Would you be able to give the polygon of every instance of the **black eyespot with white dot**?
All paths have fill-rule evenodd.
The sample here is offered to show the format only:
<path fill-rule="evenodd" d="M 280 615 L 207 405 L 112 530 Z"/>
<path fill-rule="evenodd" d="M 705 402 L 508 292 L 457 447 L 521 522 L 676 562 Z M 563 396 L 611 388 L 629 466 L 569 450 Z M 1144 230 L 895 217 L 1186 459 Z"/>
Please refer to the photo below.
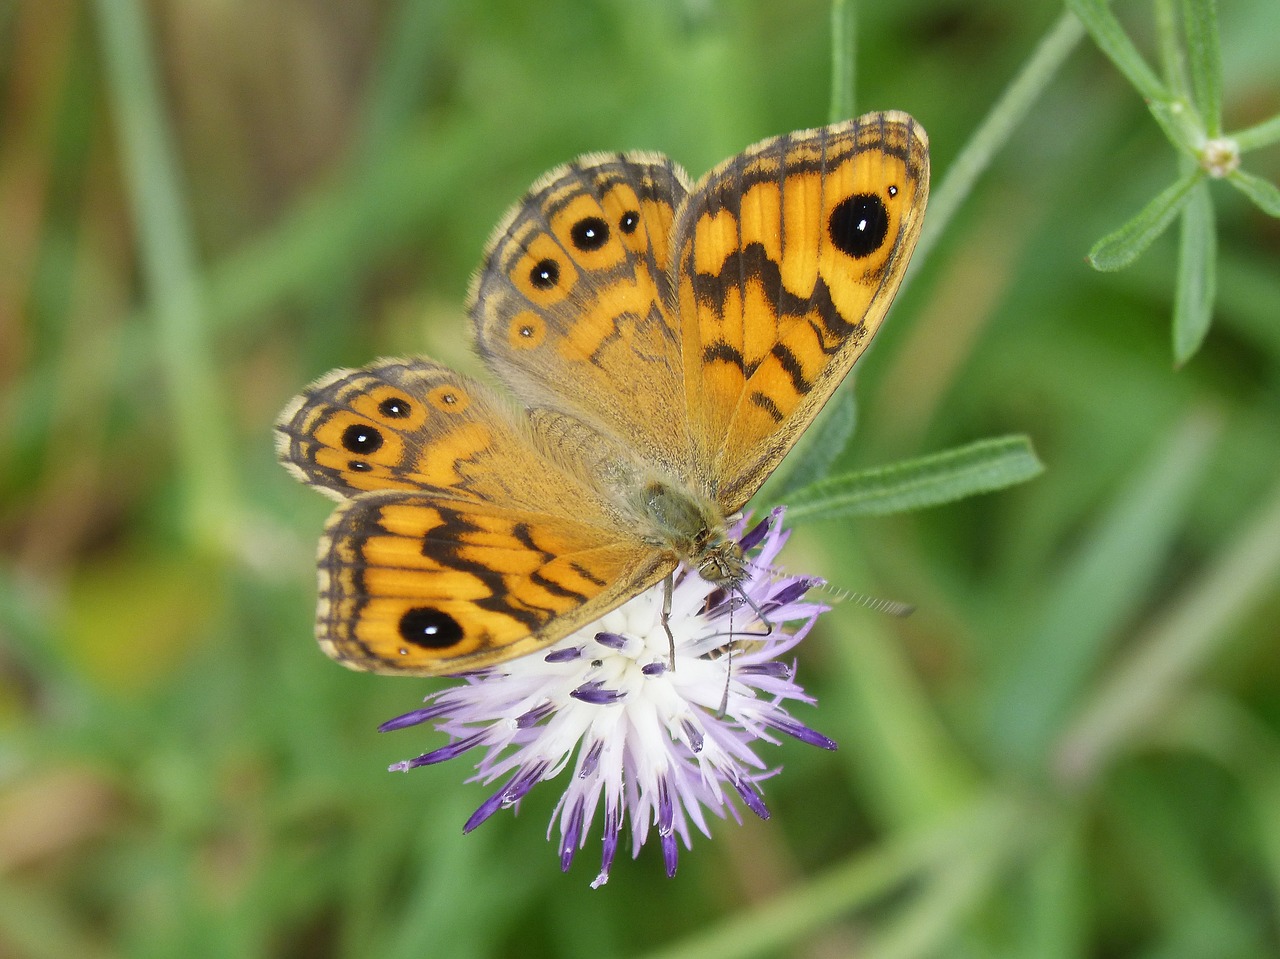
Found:
<path fill-rule="evenodd" d="M 460 624 L 450 615 L 440 610 L 430 607 L 416 607 L 408 610 L 401 617 L 398 624 L 398 630 L 402 638 L 408 643 L 428 649 L 439 650 L 450 648 L 462 640 L 464 634 Z"/>
<path fill-rule="evenodd" d="M 367 455 L 374 453 L 383 445 L 384 439 L 381 433 L 373 426 L 354 424 L 346 428 L 342 436 L 342 444 L 345 449 L 352 453 Z"/>
<path fill-rule="evenodd" d="M 381 402 L 378 407 L 379 412 L 384 416 L 391 419 L 401 419 L 409 417 L 412 411 L 412 407 L 408 400 L 400 397 L 389 397 Z"/>
<path fill-rule="evenodd" d="M 609 228 L 607 223 L 599 217 L 591 216 L 579 220 L 571 227 L 570 238 L 577 249 L 584 252 L 589 252 L 597 250 L 604 246 L 609 238 Z"/>
<path fill-rule="evenodd" d="M 530 281 L 534 287 L 543 290 L 553 288 L 557 283 L 560 276 L 560 269 L 555 260 L 549 258 L 539 261 L 530 271 Z"/>
<path fill-rule="evenodd" d="M 619 229 L 624 233 L 629 235 L 635 232 L 640 222 L 640 217 L 638 212 L 633 210 L 629 210 L 622 215 L 619 221 Z"/>
<path fill-rule="evenodd" d="M 881 248 L 888 233 L 889 217 L 884 201 L 875 194 L 862 193 L 853 195 L 840 202 L 831 213 L 828 223 L 829 235 L 834 245 L 845 254 L 856 259 L 865 258 Z"/>
<path fill-rule="evenodd" d="M 350 460 L 348 463 L 348 470 L 355 472 L 367 472 L 372 470 L 373 468 L 372 464 L 358 460 Z"/>

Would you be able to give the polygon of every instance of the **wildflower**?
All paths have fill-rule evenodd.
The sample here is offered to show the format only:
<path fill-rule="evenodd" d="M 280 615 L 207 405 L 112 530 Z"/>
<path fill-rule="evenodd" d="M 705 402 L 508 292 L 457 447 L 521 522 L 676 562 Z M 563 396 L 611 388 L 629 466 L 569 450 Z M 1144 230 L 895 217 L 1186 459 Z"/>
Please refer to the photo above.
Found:
<path fill-rule="evenodd" d="M 601 869 L 592 886 L 606 883 L 626 825 L 635 858 L 655 826 L 669 877 L 676 873 L 679 840 L 691 848 L 691 826 L 710 837 L 705 811 L 741 821 L 733 796 L 762 819 L 769 815 L 757 784 L 775 774 L 756 754 L 757 743 L 778 743 L 778 733 L 830 750 L 836 743 L 792 718 L 785 702 L 814 702 L 793 680 L 794 664 L 778 661 L 803 639 L 826 607 L 803 599 L 819 579 L 776 575 L 770 567 L 786 540 L 779 509 L 739 540 L 749 558 L 747 576 L 739 591 L 724 591 L 682 567 L 676 574 L 668 625 L 674 638 L 674 670 L 670 640 L 662 622 L 663 586 L 652 588 L 545 651 L 463 676 L 464 683 L 432 694 L 423 708 L 384 723 L 383 731 L 429 722 L 450 736 L 450 744 L 390 767 L 394 771 L 439 763 L 478 748 L 482 753 L 471 781 L 504 782 L 469 818 L 463 831 L 471 831 L 503 807 L 516 807 L 537 783 L 554 778 L 573 761 L 573 772 L 547 829 L 550 840 L 558 825 L 561 866 L 567 871 L 603 804 L 603 849 Z"/>

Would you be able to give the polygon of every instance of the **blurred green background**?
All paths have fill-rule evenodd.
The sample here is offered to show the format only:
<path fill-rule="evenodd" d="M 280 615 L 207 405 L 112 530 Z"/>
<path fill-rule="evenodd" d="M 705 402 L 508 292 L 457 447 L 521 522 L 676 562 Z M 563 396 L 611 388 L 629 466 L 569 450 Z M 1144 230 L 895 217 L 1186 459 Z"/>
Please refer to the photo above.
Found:
<path fill-rule="evenodd" d="M 1083 254 L 1174 178 L 1178 161 L 1137 95 L 1087 39 L 1071 41 L 1056 3 L 930 0 L 862 5 L 856 12 L 857 109 L 908 109 L 931 134 L 935 193 L 973 132 L 1055 24 L 1064 59 L 912 273 L 858 378 L 859 429 L 840 465 L 871 467 L 1004 433 L 1027 433 L 1048 471 L 1023 487 L 912 515 L 801 527 L 783 559 L 842 588 L 915 603 L 904 621 L 841 604 L 800 649 L 799 677 L 820 699 L 798 717 L 841 743 L 834 755 L 789 742 L 764 754 L 785 771 L 764 786 L 773 820 L 715 824 L 667 881 L 653 847 L 594 892 L 595 842 L 564 877 L 545 835 L 555 784 L 463 838 L 460 825 L 487 794 L 459 763 L 392 777 L 385 766 L 441 744 L 430 730 L 374 731 L 439 684 L 353 674 L 324 659 L 313 642 L 314 546 L 329 506 L 275 465 L 270 424 L 288 398 L 328 368 L 419 351 L 471 371 L 461 300 L 491 225 L 541 172 L 587 149 L 667 151 L 696 175 L 762 137 L 826 122 L 831 96 L 831 11 L 827 2 L 316 0 L 8 0 L 0 19 L 0 957 L 694 956 L 1265 957 L 1280 952 L 1280 223 L 1215 183 L 1219 262 L 1215 326 L 1191 363 L 1173 370 L 1169 326 L 1178 250 L 1175 228 L 1124 273 L 1093 273 Z M 1255 124 L 1280 111 L 1280 3 L 1242 0 L 1221 9 L 1226 126 Z M 1118 12 L 1152 59 L 1161 7 L 1135 1 Z M 1247 155 L 1252 173 L 1280 180 L 1280 149 Z"/>

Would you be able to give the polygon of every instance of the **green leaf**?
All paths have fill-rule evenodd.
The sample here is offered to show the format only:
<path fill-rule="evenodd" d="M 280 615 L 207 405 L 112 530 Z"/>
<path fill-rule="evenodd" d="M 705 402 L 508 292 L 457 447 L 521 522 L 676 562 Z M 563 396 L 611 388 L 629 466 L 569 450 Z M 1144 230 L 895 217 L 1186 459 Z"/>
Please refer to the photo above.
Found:
<path fill-rule="evenodd" d="M 1029 480 L 1044 470 L 1026 437 L 1010 436 L 976 442 L 967 446 L 885 467 L 841 475 L 803 488 L 789 497 L 787 519 L 794 523 L 819 518 L 859 515 L 884 515 L 935 506 L 976 494 L 994 491 Z"/>
<path fill-rule="evenodd" d="M 1149 111 L 1171 143 L 1187 154 L 1192 155 L 1205 140 L 1200 120 L 1188 102 L 1182 99 L 1149 100 L 1147 104 Z"/>
<path fill-rule="evenodd" d="M 1280 217 L 1280 188 L 1266 180 L 1238 168 L 1226 177 L 1229 182 L 1243 193 L 1264 212 L 1273 217 Z"/>
<path fill-rule="evenodd" d="M 1101 271 L 1115 271 L 1128 266 L 1166 229 L 1188 200 L 1191 188 L 1205 175 L 1197 167 L 1154 198 L 1133 218 L 1116 231 L 1100 239 L 1089 252 L 1088 260 L 1093 267 Z"/>
<path fill-rule="evenodd" d="M 781 468 L 775 472 L 763 492 L 763 497 L 772 503 L 787 500 L 794 491 L 818 482 L 826 477 L 832 465 L 846 446 L 856 427 L 857 412 L 856 395 L 850 384 L 845 384 L 835 395 L 816 421 L 805 433 L 794 451 L 784 460 Z"/>
<path fill-rule="evenodd" d="M 1222 136 L 1221 116 L 1222 77 L 1216 8 L 1214 0 L 1182 0 L 1182 14 L 1187 46 L 1188 64 L 1194 99 L 1208 137 L 1215 138 Z"/>
<path fill-rule="evenodd" d="M 1280 142 L 1280 113 L 1271 118 L 1237 133 L 1231 136 L 1236 142 L 1241 152 L 1248 151 Z"/>
<path fill-rule="evenodd" d="M 1143 58 L 1124 31 L 1103 0 L 1068 0 L 1068 6 L 1080 19 L 1098 46 L 1138 91 L 1149 101 L 1166 101 L 1172 99 L 1171 94 Z"/>
<path fill-rule="evenodd" d="M 1214 213 L 1207 182 L 1200 182 L 1193 190 L 1183 214 L 1181 229 L 1181 247 L 1177 286 L 1175 294 L 1173 328 L 1175 362 L 1181 366 L 1197 351 L 1207 332 L 1211 321 L 1216 287 L 1216 239 Z"/>

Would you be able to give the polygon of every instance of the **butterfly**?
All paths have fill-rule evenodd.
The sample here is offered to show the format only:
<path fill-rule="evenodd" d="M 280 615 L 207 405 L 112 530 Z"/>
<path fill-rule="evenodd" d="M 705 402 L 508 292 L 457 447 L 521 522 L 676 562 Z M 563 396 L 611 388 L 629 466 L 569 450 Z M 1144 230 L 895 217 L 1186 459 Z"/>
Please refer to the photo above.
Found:
<path fill-rule="evenodd" d="M 545 174 L 496 226 L 467 302 L 475 349 L 517 401 L 429 359 L 382 359 L 362 369 L 337 369 L 309 386 L 285 408 L 276 426 L 279 458 L 290 472 L 338 501 L 320 542 L 317 636 L 323 651 L 350 668 L 383 673 L 438 676 L 488 667 L 548 646 L 672 575 L 681 562 L 731 592 L 745 577 L 744 557 L 728 526 L 814 419 L 875 334 L 903 277 L 922 224 L 929 183 L 928 137 L 908 114 L 890 111 L 764 140 L 720 164 L 695 184 L 666 155 L 644 152 L 589 154 Z"/>

